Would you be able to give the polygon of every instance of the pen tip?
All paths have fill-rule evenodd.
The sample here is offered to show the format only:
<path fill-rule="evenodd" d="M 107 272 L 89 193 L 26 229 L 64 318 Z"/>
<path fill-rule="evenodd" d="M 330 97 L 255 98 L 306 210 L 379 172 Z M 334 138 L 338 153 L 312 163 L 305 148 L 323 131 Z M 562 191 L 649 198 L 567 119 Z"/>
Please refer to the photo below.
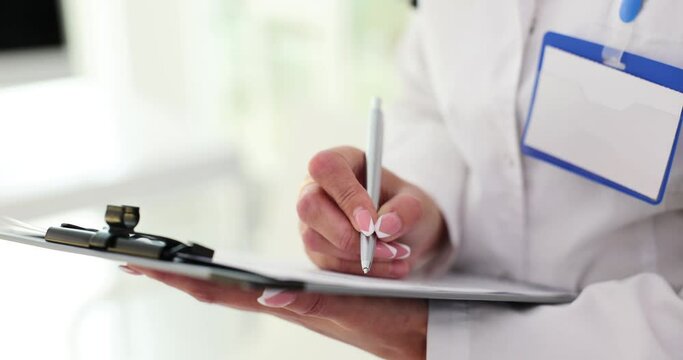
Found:
<path fill-rule="evenodd" d="M 370 269 L 367 267 L 363 267 L 362 269 L 364 274 L 367 274 L 368 273 Z"/>
<path fill-rule="evenodd" d="M 380 97 L 374 97 L 372 101 L 372 107 L 375 109 L 380 109 L 382 101 Z"/>

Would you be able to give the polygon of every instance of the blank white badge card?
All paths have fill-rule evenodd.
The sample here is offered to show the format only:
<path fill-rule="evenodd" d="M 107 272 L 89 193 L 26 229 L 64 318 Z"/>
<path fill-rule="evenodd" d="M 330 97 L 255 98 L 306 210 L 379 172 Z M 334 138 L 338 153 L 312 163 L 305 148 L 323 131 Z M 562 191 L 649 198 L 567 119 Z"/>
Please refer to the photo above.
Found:
<path fill-rule="evenodd" d="M 676 139 L 683 106 L 683 94 L 624 72 L 551 46 L 546 46 L 524 138 L 524 146 L 545 154 L 550 162 L 612 187 L 620 188 L 640 194 L 654 203 L 660 196 L 670 159 Z"/>

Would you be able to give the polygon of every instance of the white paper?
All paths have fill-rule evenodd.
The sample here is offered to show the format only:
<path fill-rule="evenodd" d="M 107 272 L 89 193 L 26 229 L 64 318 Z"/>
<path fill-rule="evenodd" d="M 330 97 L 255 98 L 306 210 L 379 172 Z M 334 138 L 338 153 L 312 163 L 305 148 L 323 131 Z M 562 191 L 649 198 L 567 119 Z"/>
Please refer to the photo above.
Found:
<path fill-rule="evenodd" d="M 402 293 L 424 294 L 437 293 L 485 294 L 514 294 L 526 296 L 546 296 L 553 293 L 549 289 L 513 282 L 500 280 L 467 274 L 448 274 L 435 278 L 423 275 L 415 275 L 406 279 L 384 279 L 361 275 L 346 274 L 321 270 L 309 263 L 279 261 L 242 253 L 229 255 L 225 254 L 216 254 L 214 262 L 249 271 L 283 281 L 299 281 L 309 284 L 324 285 L 328 288 L 337 288 L 342 294 L 351 289 L 371 289 L 378 292 L 383 291 Z"/>
<path fill-rule="evenodd" d="M 683 94 L 553 47 L 549 46 L 545 49 L 543 62 L 530 120 L 525 139 L 525 144 L 581 168 L 654 199 L 658 196 L 669 158 L 683 107 Z"/>

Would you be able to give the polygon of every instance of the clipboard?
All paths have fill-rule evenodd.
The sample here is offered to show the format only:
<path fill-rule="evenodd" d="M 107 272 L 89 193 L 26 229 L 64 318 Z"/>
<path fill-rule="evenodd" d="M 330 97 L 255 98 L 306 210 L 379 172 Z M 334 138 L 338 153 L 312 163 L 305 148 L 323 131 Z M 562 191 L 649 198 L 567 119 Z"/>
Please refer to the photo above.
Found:
<path fill-rule="evenodd" d="M 577 294 L 565 290 L 529 284 L 465 274 L 449 274 L 443 277 L 435 278 L 419 275 L 403 280 L 384 279 L 325 271 L 295 263 L 269 261 L 243 253 L 226 254 L 215 259 L 207 256 L 188 254 L 167 259 L 161 259 L 138 255 L 102 250 L 47 241 L 40 234 L 30 235 L 0 231 L 0 239 L 25 245 L 38 247 L 43 249 L 97 257 L 120 263 L 126 263 L 200 279 L 239 286 L 245 288 L 278 288 L 320 293 L 342 295 L 472 301 L 554 304 L 571 302 Z M 116 207 L 108 206 L 108 210 Z"/>

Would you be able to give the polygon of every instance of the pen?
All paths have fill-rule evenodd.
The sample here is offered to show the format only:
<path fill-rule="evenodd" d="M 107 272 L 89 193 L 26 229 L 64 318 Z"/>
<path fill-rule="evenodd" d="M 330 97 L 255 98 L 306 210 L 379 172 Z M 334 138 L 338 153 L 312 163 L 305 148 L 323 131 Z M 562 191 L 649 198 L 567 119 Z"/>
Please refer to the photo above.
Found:
<path fill-rule="evenodd" d="M 381 98 L 375 97 L 372 103 L 372 108 L 370 112 L 368 145 L 366 155 L 366 188 L 376 209 L 379 202 L 381 182 L 381 164 L 383 141 L 383 117 L 381 109 Z M 370 271 L 372 264 L 376 242 L 376 236 L 374 233 L 368 236 L 361 233 L 360 238 L 361 267 L 365 275 Z"/>

